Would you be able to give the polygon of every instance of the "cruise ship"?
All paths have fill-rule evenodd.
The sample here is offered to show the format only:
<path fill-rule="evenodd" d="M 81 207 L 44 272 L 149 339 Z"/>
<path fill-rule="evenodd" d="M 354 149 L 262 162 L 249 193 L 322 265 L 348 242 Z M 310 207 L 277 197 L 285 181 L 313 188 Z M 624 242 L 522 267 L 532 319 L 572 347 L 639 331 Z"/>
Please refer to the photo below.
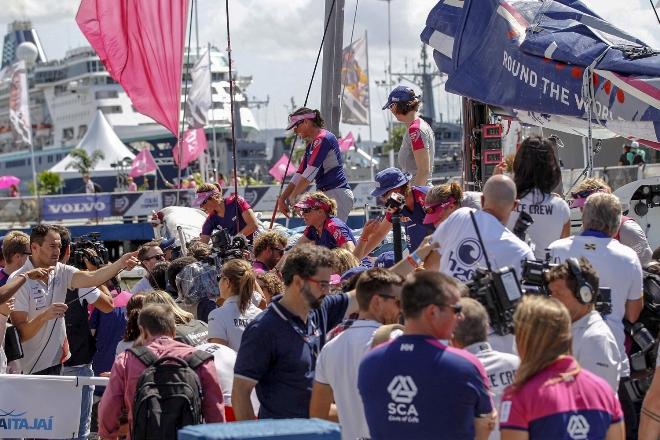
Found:
<path fill-rule="evenodd" d="M 171 133 L 148 117 L 137 112 L 123 88 L 112 79 L 92 47 L 81 47 L 67 51 L 63 59 L 48 61 L 37 33 L 29 21 L 17 21 L 10 24 L 3 43 L 2 68 L 15 62 L 18 47 L 22 45 L 35 52 L 35 62 L 30 66 L 28 74 L 31 124 L 32 122 L 35 165 L 37 172 L 49 169 L 66 156 L 84 136 L 95 113 L 100 110 L 121 140 L 134 151 L 149 146 L 165 178 L 171 181 L 176 174 L 171 155 L 171 148 L 177 142 Z M 206 130 L 210 147 L 214 134 L 220 145 L 221 154 L 211 158 L 210 168 L 222 166 L 226 161 L 226 141 L 232 120 L 228 79 L 229 69 L 226 55 L 211 46 L 210 55 L 211 61 L 212 107 L 209 111 Z M 27 191 L 27 182 L 32 181 L 32 166 L 29 146 L 17 143 L 9 123 L 9 84 L 0 85 L 0 175 L 14 175 L 21 179 L 23 192 Z M 239 114 L 238 133 L 244 135 L 259 129 L 244 92 L 251 82 L 251 77 L 237 77 L 233 71 L 236 86 L 234 90 L 235 111 Z M 184 77 L 182 81 L 182 104 L 186 80 L 190 87 L 191 78 L 185 78 L 197 60 L 198 53 L 204 55 L 206 47 L 184 51 Z M 114 178 L 98 182 L 104 190 L 112 191 L 116 183 Z M 81 181 L 66 182 L 65 192 L 74 191 Z"/>

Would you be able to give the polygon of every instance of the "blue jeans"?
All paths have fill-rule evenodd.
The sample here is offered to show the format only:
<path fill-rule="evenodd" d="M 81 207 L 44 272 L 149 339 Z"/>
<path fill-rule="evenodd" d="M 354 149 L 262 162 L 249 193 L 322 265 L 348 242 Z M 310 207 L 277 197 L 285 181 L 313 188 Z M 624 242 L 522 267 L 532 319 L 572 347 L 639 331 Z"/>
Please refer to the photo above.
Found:
<path fill-rule="evenodd" d="M 94 386 L 84 385 L 82 393 L 79 430 L 77 439 L 87 439 L 90 433 L 90 426 Z M 94 376 L 91 364 L 75 367 L 70 367 L 64 366 L 62 370 L 62 376 L 71 376 L 90 377 Z"/>

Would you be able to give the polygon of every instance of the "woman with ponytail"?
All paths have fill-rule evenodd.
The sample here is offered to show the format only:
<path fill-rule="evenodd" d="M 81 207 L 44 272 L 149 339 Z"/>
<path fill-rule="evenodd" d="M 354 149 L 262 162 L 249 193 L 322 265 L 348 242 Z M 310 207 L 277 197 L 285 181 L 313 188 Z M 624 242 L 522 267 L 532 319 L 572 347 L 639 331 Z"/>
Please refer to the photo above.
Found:
<path fill-rule="evenodd" d="M 295 202 L 297 197 L 306 191 L 313 181 L 316 185 L 316 190 L 324 193 L 330 198 L 335 199 L 337 206 L 337 217 L 345 222 L 354 204 L 354 197 L 344 171 L 342 156 L 336 136 L 325 128 L 325 124 L 319 111 L 303 107 L 290 114 L 287 130 L 291 130 L 307 143 L 301 163 L 288 185 L 277 202 L 277 208 L 288 217 L 290 213 L 290 208 Z"/>
<path fill-rule="evenodd" d="M 226 262 L 223 266 L 220 281 L 220 296 L 224 301 L 221 307 L 212 311 L 209 315 L 209 342 L 226 345 L 236 351 L 239 349 L 243 332 L 248 324 L 262 311 L 252 303 L 253 292 L 257 289 L 256 275 L 250 263 L 245 260 L 234 259 Z"/>
<path fill-rule="evenodd" d="M 500 408 L 500 430 L 502 440 L 553 439 L 573 439 L 577 438 L 592 439 L 621 440 L 625 438 L 622 409 L 616 395 L 606 381 L 581 367 L 571 355 L 572 337 L 570 315 L 565 306 L 556 299 L 534 295 L 524 296 L 513 317 L 516 342 L 521 361 L 512 385 L 505 391 Z"/>

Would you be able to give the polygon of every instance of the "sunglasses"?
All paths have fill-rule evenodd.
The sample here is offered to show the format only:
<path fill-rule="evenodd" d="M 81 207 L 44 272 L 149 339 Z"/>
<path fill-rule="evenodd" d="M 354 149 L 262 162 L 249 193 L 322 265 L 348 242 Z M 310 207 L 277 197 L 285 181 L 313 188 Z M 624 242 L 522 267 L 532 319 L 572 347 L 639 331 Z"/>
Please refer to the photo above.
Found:
<path fill-rule="evenodd" d="M 598 190 L 591 189 L 593 190 L 586 190 L 578 192 L 573 192 L 571 193 L 571 197 L 574 199 L 582 198 L 586 198 Z"/>
<path fill-rule="evenodd" d="M 320 288 L 325 290 L 330 288 L 330 282 L 328 281 L 323 281 L 314 279 L 314 278 L 309 277 L 307 278 L 302 278 L 306 281 L 309 281 L 313 283 L 318 285 Z"/>
<path fill-rule="evenodd" d="M 454 305 L 440 304 L 435 303 L 433 304 L 441 308 L 445 307 L 449 308 L 453 311 L 455 315 L 458 315 L 462 313 L 462 306 L 460 303 L 452 304 Z"/>
<path fill-rule="evenodd" d="M 291 130 L 294 130 L 302 124 L 305 120 L 303 119 L 304 120 L 297 121 L 291 128 Z"/>
<path fill-rule="evenodd" d="M 164 254 L 159 254 L 149 257 L 145 258 L 141 261 L 148 261 L 154 259 L 158 259 L 156 260 L 161 261 L 165 260 L 165 258 Z"/>

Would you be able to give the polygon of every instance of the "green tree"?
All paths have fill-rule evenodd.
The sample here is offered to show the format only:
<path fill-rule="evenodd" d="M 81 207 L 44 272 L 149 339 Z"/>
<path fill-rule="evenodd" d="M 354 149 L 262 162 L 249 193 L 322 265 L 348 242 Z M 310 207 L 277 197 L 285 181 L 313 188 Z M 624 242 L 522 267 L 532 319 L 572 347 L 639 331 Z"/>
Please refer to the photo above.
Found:
<path fill-rule="evenodd" d="M 406 131 L 406 127 L 401 124 L 393 126 L 391 133 L 390 139 L 384 142 L 383 147 L 383 153 L 386 154 L 391 150 L 398 152 L 402 143 L 404 135 Z"/>
<path fill-rule="evenodd" d="M 40 195 L 44 195 L 57 194 L 63 186 L 62 180 L 59 174 L 54 172 L 48 171 L 41 171 L 37 176 L 37 180 Z M 28 188 L 31 194 L 35 194 L 34 187 L 34 182 L 30 182 L 28 185 Z"/>
<path fill-rule="evenodd" d="M 74 148 L 69 154 L 73 160 L 66 167 L 66 169 L 72 168 L 79 172 L 81 175 L 88 174 L 95 166 L 99 161 L 105 158 L 104 153 L 99 150 L 94 150 L 90 156 L 87 151 L 81 148 Z"/>

